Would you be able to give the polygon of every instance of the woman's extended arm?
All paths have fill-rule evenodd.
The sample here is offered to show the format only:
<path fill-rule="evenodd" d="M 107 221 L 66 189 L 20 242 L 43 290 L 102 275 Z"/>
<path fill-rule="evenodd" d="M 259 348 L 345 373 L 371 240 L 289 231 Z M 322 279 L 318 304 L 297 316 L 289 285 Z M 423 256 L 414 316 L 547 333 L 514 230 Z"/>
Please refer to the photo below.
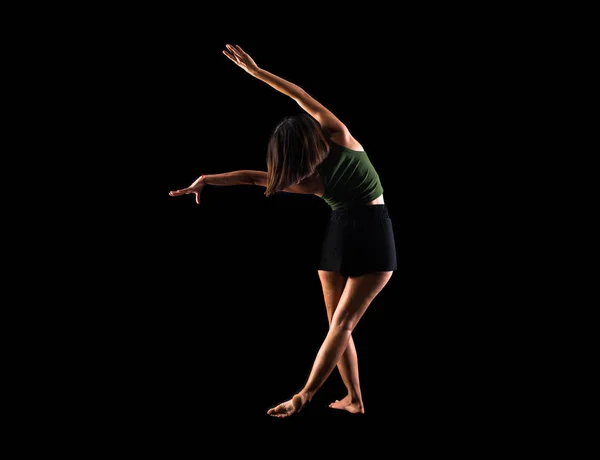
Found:
<path fill-rule="evenodd" d="M 347 131 L 345 125 L 329 110 L 305 91 L 301 87 L 267 71 L 258 67 L 254 60 L 238 45 L 234 46 L 228 44 L 223 52 L 228 58 L 251 75 L 260 80 L 266 83 L 278 91 L 288 96 L 297 102 L 301 107 L 304 110 L 317 120 L 323 128 L 328 130 L 332 133 Z"/>
<path fill-rule="evenodd" d="M 267 173 L 263 171 L 245 170 L 240 170 L 218 174 L 212 174 L 202 175 L 192 183 L 189 187 L 168 192 L 170 196 L 180 196 L 190 194 L 196 194 L 196 203 L 200 205 L 200 195 L 205 185 L 218 185 L 222 186 L 245 185 L 260 185 L 266 187 L 267 181 Z"/>
<path fill-rule="evenodd" d="M 261 185 L 266 186 L 267 180 L 267 174 L 265 171 L 247 170 L 238 170 L 230 172 L 218 174 L 209 174 L 201 176 L 202 182 L 205 185 L 217 185 L 221 186 L 240 185 Z"/>
<path fill-rule="evenodd" d="M 195 194 L 196 198 L 196 203 L 200 205 L 200 195 L 205 185 L 231 186 L 236 185 L 253 185 L 267 187 L 267 172 L 255 170 L 239 170 L 230 172 L 218 174 L 210 174 L 202 175 L 192 183 L 189 187 L 168 192 L 170 196 L 179 196 L 191 194 Z M 292 193 L 309 194 L 313 191 L 300 184 L 293 184 L 282 191 Z"/>

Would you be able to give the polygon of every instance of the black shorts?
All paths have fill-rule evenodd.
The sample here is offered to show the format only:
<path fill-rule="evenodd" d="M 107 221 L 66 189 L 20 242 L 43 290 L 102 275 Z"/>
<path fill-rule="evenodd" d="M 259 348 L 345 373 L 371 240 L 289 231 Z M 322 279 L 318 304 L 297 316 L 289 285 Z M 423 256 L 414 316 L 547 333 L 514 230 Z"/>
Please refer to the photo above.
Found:
<path fill-rule="evenodd" d="M 382 271 L 392 271 L 397 269 L 396 249 L 393 225 L 386 204 L 367 205 L 344 209 L 332 210 L 325 232 L 318 268 L 319 270 L 340 272 L 346 276 L 359 276 L 366 273 Z"/>

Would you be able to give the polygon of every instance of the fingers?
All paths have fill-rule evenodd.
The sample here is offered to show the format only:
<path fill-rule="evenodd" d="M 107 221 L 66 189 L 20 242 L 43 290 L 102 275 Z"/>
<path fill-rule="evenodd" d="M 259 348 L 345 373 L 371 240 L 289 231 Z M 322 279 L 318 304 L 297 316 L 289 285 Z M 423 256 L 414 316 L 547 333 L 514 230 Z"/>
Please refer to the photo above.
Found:
<path fill-rule="evenodd" d="M 187 189 L 183 189 L 172 191 L 170 191 L 169 194 L 171 196 L 179 196 L 191 193 L 189 189 L 185 188 Z"/>
<path fill-rule="evenodd" d="M 234 47 L 231 45 L 228 44 L 226 45 L 230 52 L 231 53 L 237 58 L 241 60 L 242 59 L 246 53 L 237 45 Z"/>
<path fill-rule="evenodd" d="M 189 194 L 194 193 L 195 197 L 195 200 L 197 204 L 201 204 L 200 199 L 200 192 L 195 191 L 190 189 L 191 188 L 187 188 L 185 189 L 170 191 L 169 194 L 171 196 L 180 196 Z"/>
<path fill-rule="evenodd" d="M 228 58 L 237 65 L 241 67 L 243 67 L 242 58 L 238 55 L 233 54 L 229 53 L 224 50 L 223 53 Z"/>
<path fill-rule="evenodd" d="M 238 63 L 236 61 L 236 59 L 233 55 L 229 53 L 225 50 L 223 50 L 223 54 L 227 57 L 234 62 Z"/>

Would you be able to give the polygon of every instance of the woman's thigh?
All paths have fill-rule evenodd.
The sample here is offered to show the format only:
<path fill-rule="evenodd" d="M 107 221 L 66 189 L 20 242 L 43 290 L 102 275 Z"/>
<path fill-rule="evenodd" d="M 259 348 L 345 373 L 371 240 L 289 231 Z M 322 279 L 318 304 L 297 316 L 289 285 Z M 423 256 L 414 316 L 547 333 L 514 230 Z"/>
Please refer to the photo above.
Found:
<path fill-rule="evenodd" d="M 391 278 L 393 271 L 383 271 L 381 272 L 373 272 L 358 276 L 348 278 L 342 294 L 337 304 L 331 320 L 332 325 L 346 329 L 353 330 L 358 322 L 374 299 L 382 290 Z"/>

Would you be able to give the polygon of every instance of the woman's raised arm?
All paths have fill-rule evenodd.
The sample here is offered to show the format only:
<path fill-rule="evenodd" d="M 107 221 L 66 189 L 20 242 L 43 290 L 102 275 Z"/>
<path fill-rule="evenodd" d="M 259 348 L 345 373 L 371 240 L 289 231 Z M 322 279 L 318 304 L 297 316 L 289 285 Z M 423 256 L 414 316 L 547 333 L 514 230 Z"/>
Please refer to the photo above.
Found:
<path fill-rule="evenodd" d="M 301 108 L 317 120 L 323 129 L 328 130 L 331 134 L 348 131 L 346 126 L 328 109 L 299 86 L 259 67 L 252 58 L 238 45 L 234 45 L 227 44 L 223 54 L 248 73 L 254 77 L 266 83 L 278 91 L 288 96 L 297 102 Z"/>

